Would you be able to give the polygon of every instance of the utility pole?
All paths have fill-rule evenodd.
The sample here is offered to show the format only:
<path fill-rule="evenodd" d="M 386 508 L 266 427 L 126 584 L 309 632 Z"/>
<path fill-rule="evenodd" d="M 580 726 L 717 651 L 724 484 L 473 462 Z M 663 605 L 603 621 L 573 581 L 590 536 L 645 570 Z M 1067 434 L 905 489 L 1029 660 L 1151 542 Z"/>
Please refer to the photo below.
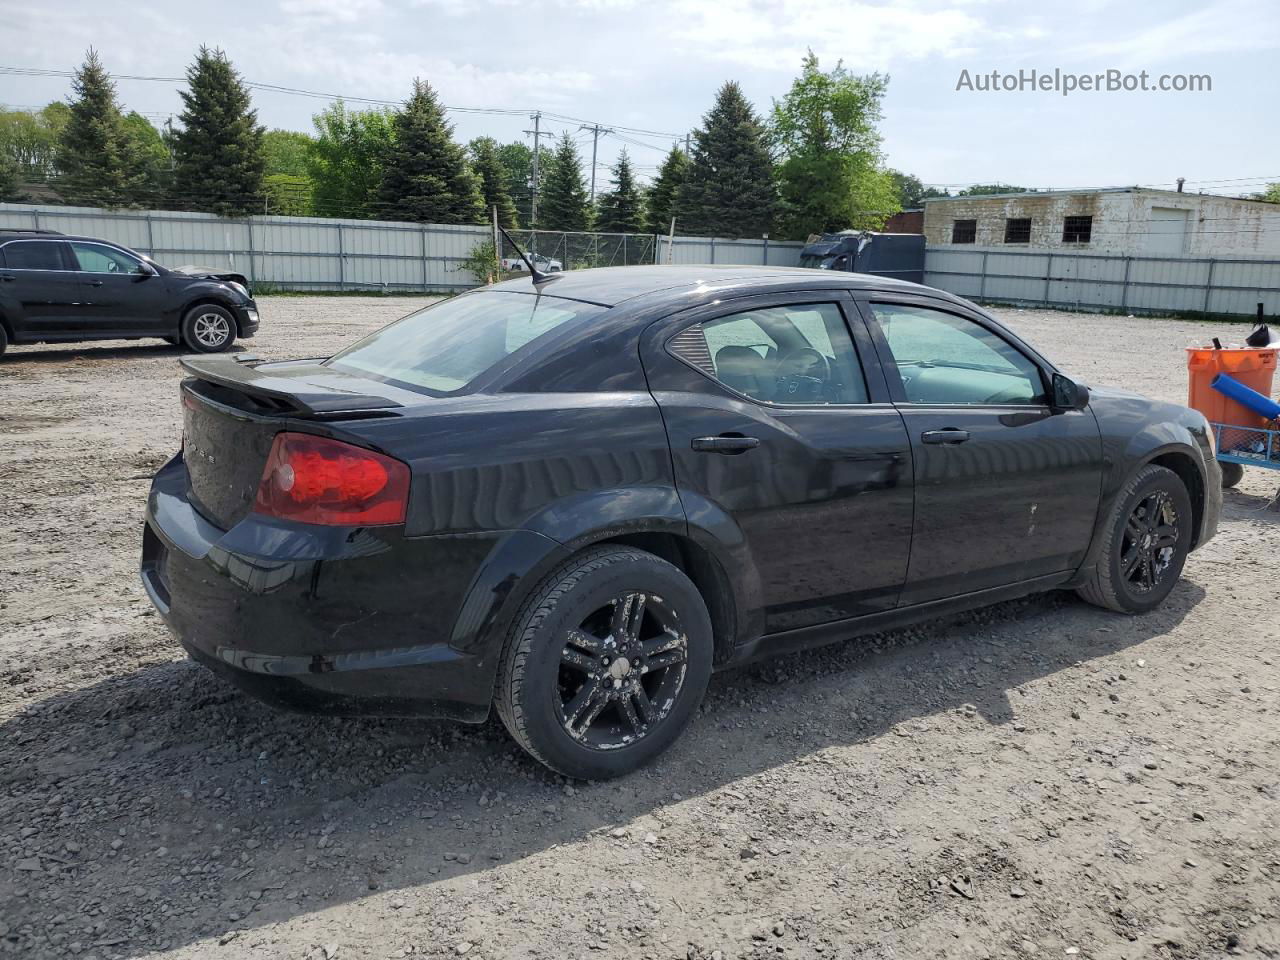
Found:
<path fill-rule="evenodd" d="M 537 203 L 539 176 L 540 144 L 542 136 L 552 137 L 552 133 L 540 131 L 541 112 L 539 111 L 531 114 L 531 118 L 534 122 L 534 129 L 522 132 L 532 135 L 534 140 L 533 148 L 530 223 L 530 230 L 535 227 L 537 219 Z"/>
<path fill-rule="evenodd" d="M 686 133 L 684 140 L 684 151 L 687 156 L 691 156 L 691 134 Z"/>
<path fill-rule="evenodd" d="M 595 203 L 596 189 L 596 165 L 598 144 L 598 140 L 601 134 L 606 134 L 614 132 L 611 128 L 604 128 L 597 124 L 579 126 L 581 130 L 590 130 L 593 134 L 592 162 L 590 195 L 591 203 Z"/>

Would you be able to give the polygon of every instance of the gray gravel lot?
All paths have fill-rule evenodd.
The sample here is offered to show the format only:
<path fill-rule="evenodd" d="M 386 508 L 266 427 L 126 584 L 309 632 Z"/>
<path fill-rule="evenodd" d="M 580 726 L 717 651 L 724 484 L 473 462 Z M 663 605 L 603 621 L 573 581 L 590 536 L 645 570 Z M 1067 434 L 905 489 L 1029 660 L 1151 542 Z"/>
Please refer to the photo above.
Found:
<path fill-rule="evenodd" d="M 150 608 L 135 573 L 147 477 L 179 446 L 178 352 L 157 343 L 16 347 L 0 363 L 0 955 L 40 957 L 708 957 L 1280 957 L 1280 629 L 1280 514 L 1264 510 L 1280 474 L 1252 469 L 1227 499 L 1219 537 L 1190 558 L 1184 579 L 1163 609 L 1140 619 L 1107 614 L 1064 594 L 1034 598 L 721 674 L 685 738 L 655 766 L 617 783 L 569 784 L 527 761 L 498 727 L 283 716 L 244 697 L 184 659 Z M 1003 319 L 1078 377 L 1176 400 L 1186 395 L 1182 347 L 1212 334 L 1240 341 L 1248 327 L 1000 309 Z M 253 351 L 268 357 L 321 356 L 425 302 L 407 298 L 267 298 Z"/>

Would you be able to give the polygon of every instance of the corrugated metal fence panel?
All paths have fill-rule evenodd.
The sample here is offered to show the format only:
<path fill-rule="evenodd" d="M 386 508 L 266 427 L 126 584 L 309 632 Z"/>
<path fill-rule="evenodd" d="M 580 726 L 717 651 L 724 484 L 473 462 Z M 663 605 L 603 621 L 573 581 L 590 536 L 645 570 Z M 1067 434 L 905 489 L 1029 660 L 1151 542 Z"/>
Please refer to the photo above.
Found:
<path fill-rule="evenodd" d="M 670 262 L 676 265 L 695 265 L 712 264 L 735 265 L 762 265 L 794 267 L 799 265 L 800 252 L 804 245 L 800 242 L 745 239 L 684 237 L 676 236 Z M 657 264 L 668 263 L 668 248 L 672 245 L 667 237 L 659 237 Z"/>
<path fill-rule="evenodd" d="M 925 283 L 969 298 L 994 302 L 1032 303 L 1053 306 L 1157 312 L 1197 312 L 1254 314 L 1260 301 L 1269 315 L 1280 314 L 1280 261 L 1231 258 L 1154 257 L 1092 254 L 1053 250 L 1011 250 L 995 247 L 930 246 L 926 250 Z"/>

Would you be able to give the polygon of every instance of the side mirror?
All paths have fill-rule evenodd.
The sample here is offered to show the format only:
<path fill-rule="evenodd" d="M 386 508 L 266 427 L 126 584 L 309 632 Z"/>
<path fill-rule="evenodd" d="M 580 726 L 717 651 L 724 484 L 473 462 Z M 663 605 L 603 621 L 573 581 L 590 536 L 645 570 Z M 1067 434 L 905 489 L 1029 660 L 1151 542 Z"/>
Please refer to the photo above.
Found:
<path fill-rule="evenodd" d="M 134 273 L 136 279 L 140 280 L 155 276 L 157 275 L 157 271 L 148 264 L 144 262 L 140 262 Z"/>
<path fill-rule="evenodd" d="M 1054 373 L 1052 381 L 1053 406 L 1059 410 L 1071 410 L 1080 411 L 1087 407 L 1090 397 L 1088 388 L 1082 384 L 1077 383 L 1060 373 Z"/>

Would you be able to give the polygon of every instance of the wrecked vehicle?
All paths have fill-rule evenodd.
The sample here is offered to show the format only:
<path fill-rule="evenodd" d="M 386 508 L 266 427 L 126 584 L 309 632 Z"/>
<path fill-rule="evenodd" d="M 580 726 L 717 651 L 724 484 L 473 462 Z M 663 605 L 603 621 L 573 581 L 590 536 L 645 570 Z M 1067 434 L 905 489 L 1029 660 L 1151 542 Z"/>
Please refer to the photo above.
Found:
<path fill-rule="evenodd" d="M 10 343 L 50 343 L 100 340 L 158 338 L 203 354 L 227 350 L 237 337 L 252 337 L 259 326 L 258 311 L 246 278 L 241 274 L 191 266 L 169 269 L 126 247 L 98 239 L 44 231 L 4 229 L 0 231 L 0 355 Z"/>
<path fill-rule="evenodd" d="M 604 778 L 632 771 L 669 747 L 695 715 L 714 669 L 1044 590 L 1069 589 L 1107 609 L 1138 615 L 1157 608 L 1175 586 L 1188 553 L 1214 535 L 1223 494 L 1206 419 L 1188 408 L 1078 384 L 977 306 L 945 292 L 890 279 L 833 271 L 711 266 L 654 266 L 586 270 L 507 281 L 438 303 L 388 326 L 326 360 L 263 361 L 249 355 L 184 359 L 184 448 L 155 475 L 146 512 L 140 576 L 153 603 L 191 656 L 255 696 L 279 706 L 343 714 L 444 717 L 480 723 L 495 709 L 514 739 L 537 760 L 571 778 Z"/>

